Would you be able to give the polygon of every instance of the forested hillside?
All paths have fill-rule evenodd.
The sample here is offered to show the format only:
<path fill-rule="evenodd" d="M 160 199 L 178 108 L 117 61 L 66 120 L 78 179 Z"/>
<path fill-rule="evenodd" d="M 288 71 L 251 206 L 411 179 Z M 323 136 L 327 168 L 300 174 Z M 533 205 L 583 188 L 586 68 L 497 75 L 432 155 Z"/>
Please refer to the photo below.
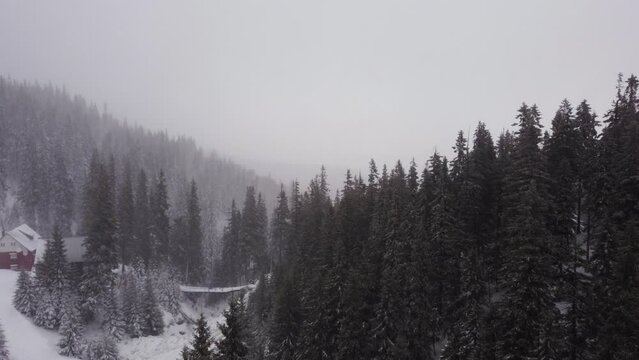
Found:
<path fill-rule="evenodd" d="M 238 331 L 230 331 L 236 344 L 249 343 L 249 348 L 220 348 L 221 359 L 436 359 L 579 359 L 639 359 L 639 119 L 638 80 L 633 76 L 620 82 L 612 107 L 599 120 L 585 100 L 575 107 L 565 99 L 552 117 L 551 126 L 544 130 L 537 106 L 524 104 L 517 110 L 515 130 L 501 133 L 496 140 L 481 122 L 470 139 L 460 131 L 454 146 L 455 156 L 449 160 L 435 152 L 420 175 L 414 162 L 406 168 L 399 162 L 389 168 L 370 162 L 370 173 L 365 178 L 348 174 L 336 200 L 331 198 L 323 172 L 303 191 L 296 186 L 291 194 L 281 193 L 271 221 L 272 276 L 263 278 L 248 304 L 249 324 L 235 324 Z M 225 232 L 225 250 L 233 243 L 243 248 L 241 212 L 235 209 Z M 247 263 L 241 252 L 225 252 L 226 263 Z M 233 306 L 228 318 L 238 318 L 243 306 Z M 243 269 L 238 266 L 230 277 L 240 277 Z"/>
<path fill-rule="evenodd" d="M 53 224 L 58 223 L 63 227 L 77 231 L 81 218 L 82 189 L 86 181 L 91 156 L 96 149 L 106 161 L 112 161 L 116 183 L 121 185 L 128 172 L 136 185 L 142 169 L 149 181 L 154 181 L 162 169 L 166 177 L 171 215 L 177 218 L 180 205 L 185 205 L 191 179 L 197 181 L 203 213 L 205 237 L 210 238 L 214 235 L 215 219 L 225 212 L 233 199 L 243 199 L 246 186 L 253 186 L 268 199 L 274 198 L 279 188 L 278 184 L 217 155 L 205 153 L 189 138 L 171 136 L 164 132 L 153 133 L 140 127 L 129 126 L 79 96 L 71 96 L 65 90 L 51 86 L 23 83 L 0 77 L 0 206 L 5 228 L 9 229 L 24 221 L 45 236 L 50 236 Z"/>
<path fill-rule="evenodd" d="M 157 335 L 164 329 L 157 309 L 176 310 L 178 282 L 213 284 L 259 283 L 247 299 L 231 298 L 219 339 L 212 339 L 204 318 L 198 320 L 193 342 L 183 350 L 183 359 L 518 359 L 639 359 L 639 80 L 620 77 L 611 109 L 598 118 L 585 99 L 575 106 L 563 99 L 545 129 L 537 105 L 522 104 L 516 112 L 514 130 L 501 133 L 495 140 L 483 122 L 478 124 L 472 136 L 459 131 L 451 160 L 435 152 L 420 171 L 417 163 L 378 166 L 371 160 L 367 177 L 349 173 L 333 198 L 323 170 L 303 190 L 296 181 L 288 194 L 284 186 L 274 195 L 273 184 L 202 153 L 188 140 L 169 140 L 165 134 L 152 135 L 123 125 L 57 90 L 2 81 L 2 177 L 9 190 L 6 202 L 11 203 L 9 219 L 27 219 L 43 229 L 59 226 L 34 279 L 24 274 L 16 292 L 16 307 L 42 327 L 72 332 L 74 324 L 100 324 L 107 340 L 90 346 L 113 348 L 118 338 Z M 76 229 L 86 236 L 85 268 L 80 276 L 65 265 L 61 236 Z M 221 261 L 215 262 L 205 240 L 211 234 L 210 197 L 230 205 L 220 245 Z M 208 176 L 209 172 L 224 177 L 233 172 L 241 185 L 227 183 L 233 197 Z M 58 298 L 71 296 L 73 309 L 62 311 Z M 111 271 L 122 264 L 132 265 L 133 272 L 118 273 Z M 135 317 L 120 314 L 135 310 L 130 304 L 146 308 Z M 232 170 L 222 176 L 213 170 L 220 163 Z M 267 218 L 269 200 L 273 202 L 271 218 Z"/>

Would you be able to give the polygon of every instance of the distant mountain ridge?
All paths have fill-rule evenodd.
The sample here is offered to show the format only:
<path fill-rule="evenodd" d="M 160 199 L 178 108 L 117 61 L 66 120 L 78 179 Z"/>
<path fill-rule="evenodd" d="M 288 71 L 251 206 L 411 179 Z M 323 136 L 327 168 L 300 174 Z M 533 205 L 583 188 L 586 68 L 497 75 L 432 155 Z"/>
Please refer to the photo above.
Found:
<path fill-rule="evenodd" d="M 51 180 L 61 163 L 67 169 L 74 196 L 74 221 L 79 221 L 82 187 L 85 181 L 88 163 L 93 151 L 97 150 L 104 156 L 113 160 L 116 175 L 122 173 L 122 164 L 128 161 L 135 175 L 143 168 L 152 179 L 162 170 L 166 173 L 172 210 L 182 201 L 184 190 L 191 179 L 195 179 L 198 184 L 205 226 L 215 227 L 216 219 L 229 207 L 232 200 L 242 201 L 247 186 L 253 186 L 263 194 L 269 208 L 279 189 L 279 184 L 269 177 L 262 176 L 214 153 L 206 153 L 190 138 L 182 136 L 172 136 L 165 132 L 151 132 L 139 126 L 130 126 L 90 103 L 80 96 L 72 96 L 63 89 L 49 85 L 43 86 L 0 77 L 0 203 L 4 211 L 0 215 L 6 229 L 31 216 L 37 224 L 30 224 L 43 234 L 50 230 L 53 222 L 51 212 L 55 205 L 54 188 Z M 18 200 L 21 187 L 25 187 L 25 182 L 33 195 L 31 204 Z"/>

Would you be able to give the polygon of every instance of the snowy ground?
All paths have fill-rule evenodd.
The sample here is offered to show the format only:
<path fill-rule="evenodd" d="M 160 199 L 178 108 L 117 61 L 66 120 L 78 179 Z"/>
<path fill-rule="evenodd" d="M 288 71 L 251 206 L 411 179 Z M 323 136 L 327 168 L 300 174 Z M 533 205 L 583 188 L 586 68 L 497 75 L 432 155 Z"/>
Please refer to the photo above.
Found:
<path fill-rule="evenodd" d="M 120 354 L 122 359 L 127 360 L 175 360 L 180 358 L 180 354 L 183 347 L 192 341 L 192 331 L 193 325 L 187 323 L 177 324 L 168 313 L 165 313 L 165 323 L 167 326 L 163 335 L 154 337 L 145 337 L 134 339 L 125 339 L 120 344 Z M 223 322 L 223 318 L 222 313 L 226 304 L 223 302 L 212 308 L 200 308 L 196 309 L 186 304 L 182 304 L 182 309 L 185 314 L 194 319 L 199 318 L 200 311 L 204 314 L 209 324 L 214 337 L 220 336 L 217 327 L 217 322 Z"/>
<path fill-rule="evenodd" d="M 47 360 L 70 359 L 57 355 L 57 342 L 59 337 L 57 333 L 39 328 L 32 324 L 30 320 L 15 310 L 12 304 L 12 298 L 18 273 L 10 270 L 0 270 L 0 313 L 0 320 L 6 335 L 10 353 L 11 360 Z"/>
<path fill-rule="evenodd" d="M 27 318 L 15 310 L 12 304 L 12 300 L 18 273 L 10 270 L 0 270 L 0 320 L 5 332 L 12 360 L 57 360 L 70 358 L 57 355 L 57 342 L 59 337 L 57 332 L 38 328 Z M 192 340 L 192 325 L 187 323 L 178 324 L 169 314 L 165 314 L 165 322 L 167 326 L 163 335 L 155 337 L 145 337 L 134 339 L 124 339 L 119 345 L 121 360 L 174 360 L 179 358 L 182 348 Z M 198 318 L 200 313 L 204 313 L 210 326 L 214 337 L 220 336 L 216 324 L 223 321 L 222 313 L 226 302 L 222 302 L 211 308 L 195 308 L 187 304 L 182 305 L 183 312 L 194 319 Z"/>

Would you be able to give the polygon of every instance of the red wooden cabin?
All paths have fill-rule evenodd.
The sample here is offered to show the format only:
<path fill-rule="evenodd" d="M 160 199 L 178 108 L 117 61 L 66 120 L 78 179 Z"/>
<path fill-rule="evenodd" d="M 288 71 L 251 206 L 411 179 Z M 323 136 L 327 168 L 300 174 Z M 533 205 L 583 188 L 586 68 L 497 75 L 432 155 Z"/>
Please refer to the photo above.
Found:
<path fill-rule="evenodd" d="M 0 269 L 27 270 L 31 270 L 34 264 L 36 249 L 40 240 L 40 235 L 38 234 L 26 224 L 24 224 L 4 233 L 0 239 Z"/>

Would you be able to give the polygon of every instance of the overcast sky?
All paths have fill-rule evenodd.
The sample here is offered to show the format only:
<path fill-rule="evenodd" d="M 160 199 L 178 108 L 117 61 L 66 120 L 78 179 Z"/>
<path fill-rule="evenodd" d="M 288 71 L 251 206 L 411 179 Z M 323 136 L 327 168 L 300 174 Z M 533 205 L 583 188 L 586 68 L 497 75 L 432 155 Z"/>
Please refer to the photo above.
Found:
<path fill-rule="evenodd" d="M 364 168 L 372 156 L 380 162 L 415 159 L 421 165 L 436 148 L 448 154 L 458 130 L 472 130 L 480 120 L 487 123 L 495 137 L 512 123 L 521 101 L 538 104 L 547 125 L 564 96 L 575 104 L 586 97 L 600 115 L 607 110 L 615 91 L 616 73 L 639 73 L 639 49 L 637 45 L 639 1 L 389 1 L 230 1 L 50 1 L 0 0 L 0 75 L 65 86 L 70 93 L 77 93 L 98 104 L 106 103 L 113 114 L 152 129 L 167 129 L 171 134 L 193 136 L 202 146 L 276 176 L 288 177 L 297 170 L 303 178 L 321 162 L 334 169 Z"/>

